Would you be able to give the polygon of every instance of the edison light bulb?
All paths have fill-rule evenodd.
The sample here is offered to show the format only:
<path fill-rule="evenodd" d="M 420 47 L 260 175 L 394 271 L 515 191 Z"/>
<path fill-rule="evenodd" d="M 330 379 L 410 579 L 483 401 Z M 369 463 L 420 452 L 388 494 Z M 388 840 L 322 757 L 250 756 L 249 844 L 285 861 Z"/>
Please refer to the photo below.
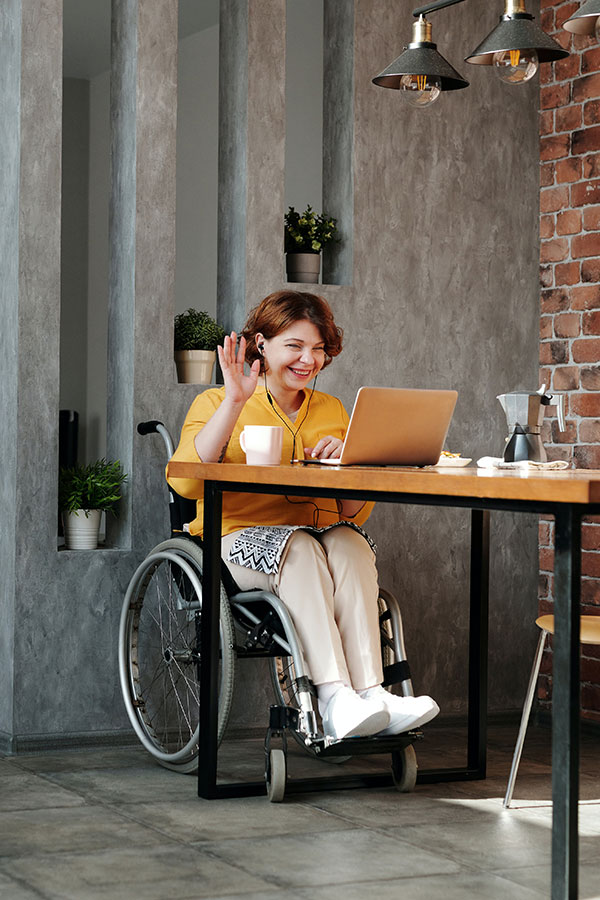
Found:
<path fill-rule="evenodd" d="M 539 66 L 538 55 L 534 49 L 528 49 L 524 50 L 510 50 L 500 51 L 494 54 L 493 59 L 494 70 L 501 80 L 510 84 L 515 84 L 527 82 L 534 76 Z"/>
<path fill-rule="evenodd" d="M 437 99 L 441 91 L 441 81 L 438 77 L 426 75 L 407 75 L 402 76 L 400 83 L 400 88 L 402 96 L 412 105 L 416 107 L 421 107 L 429 105 Z"/>

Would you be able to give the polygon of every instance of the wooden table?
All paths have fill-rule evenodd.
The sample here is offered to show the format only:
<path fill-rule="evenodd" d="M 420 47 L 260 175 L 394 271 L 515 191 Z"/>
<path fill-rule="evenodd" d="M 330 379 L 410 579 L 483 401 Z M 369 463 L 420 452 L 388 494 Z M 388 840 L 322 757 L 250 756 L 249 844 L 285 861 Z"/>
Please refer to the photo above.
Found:
<path fill-rule="evenodd" d="M 231 786 L 216 784 L 217 734 L 220 547 L 222 494 L 228 491 L 362 499 L 396 503 L 469 508 L 472 512 L 470 661 L 469 760 L 473 770 L 465 777 L 485 777 L 485 730 L 487 630 L 487 553 L 490 509 L 554 515 L 555 519 L 555 612 L 552 760 L 553 768 L 552 900 L 573 900 L 578 894 L 579 692 L 579 636 L 581 548 L 581 522 L 584 515 L 600 514 L 600 470 L 556 471 L 518 473 L 511 471 L 463 469 L 341 468 L 295 465 L 264 467 L 237 465 L 171 462 L 168 474 L 203 481 L 204 509 L 204 585 L 206 598 L 213 599 L 203 607 L 201 639 L 201 690 L 199 792 L 202 797 L 232 796 Z"/>

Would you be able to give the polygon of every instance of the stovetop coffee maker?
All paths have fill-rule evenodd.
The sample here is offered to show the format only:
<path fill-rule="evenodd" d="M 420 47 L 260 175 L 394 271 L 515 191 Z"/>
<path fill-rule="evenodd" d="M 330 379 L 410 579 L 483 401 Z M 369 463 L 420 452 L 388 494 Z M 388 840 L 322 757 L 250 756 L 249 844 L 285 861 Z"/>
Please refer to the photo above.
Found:
<path fill-rule="evenodd" d="M 508 435 L 506 439 L 503 458 L 505 462 L 514 462 L 526 460 L 546 463 L 547 457 L 541 437 L 541 430 L 546 406 L 557 406 L 558 427 L 561 432 L 565 432 L 564 407 L 564 395 L 546 393 L 545 383 L 538 392 L 516 391 L 497 396 L 506 415 L 508 428 Z"/>

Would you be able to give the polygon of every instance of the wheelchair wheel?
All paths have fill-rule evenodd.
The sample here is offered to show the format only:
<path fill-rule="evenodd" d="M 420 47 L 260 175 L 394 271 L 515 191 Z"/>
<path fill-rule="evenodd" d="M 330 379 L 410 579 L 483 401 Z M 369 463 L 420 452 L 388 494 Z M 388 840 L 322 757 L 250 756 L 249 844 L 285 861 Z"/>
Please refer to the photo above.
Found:
<path fill-rule="evenodd" d="M 283 750 L 278 748 L 270 750 L 266 773 L 265 774 L 267 790 L 267 795 L 270 802 L 282 802 L 284 798 L 287 778 L 286 769 L 286 758 Z"/>
<path fill-rule="evenodd" d="M 184 773 L 195 772 L 198 766 L 199 639 L 201 605 L 202 550 L 190 540 L 175 537 L 156 546 L 137 569 L 128 585 L 121 616 L 119 640 L 119 665 L 121 686 L 128 715 L 134 729 L 144 747 L 165 767 Z M 232 699 L 235 663 L 233 623 L 227 596 L 221 586 L 218 740 L 222 739 L 227 723 Z"/>
<path fill-rule="evenodd" d="M 417 777 L 417 758 L 413 745 L 409 745 L 401 750 L 394 750 L 392 753 L 392 776 L 396 789 L 400 792 L 411 792 L 415 789 Z"/>
<path fill-rule="evenodd" d="M 390 620 L 386 616 L 388 609 L 387 604 L 383 598 L 379 596 L 378 601 L 378 607 L 380 634 L 382 662 L 383 667 L 393 664 L 395 659 L 394 645 L 392 627 Z"/>

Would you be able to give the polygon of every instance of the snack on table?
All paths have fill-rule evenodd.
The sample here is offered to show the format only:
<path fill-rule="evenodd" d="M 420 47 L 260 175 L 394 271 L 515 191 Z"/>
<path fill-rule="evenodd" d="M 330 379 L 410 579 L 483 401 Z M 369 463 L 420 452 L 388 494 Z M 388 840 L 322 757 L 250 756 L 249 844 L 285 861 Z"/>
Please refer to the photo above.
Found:
<path fill-rule="evenodd" d="M 442 450 L 441 452 L 441 456 L 443 457 L 452 458 L 458 458 L 462 455 L 459 453 L 451 452 L 446 450 Z"/>

